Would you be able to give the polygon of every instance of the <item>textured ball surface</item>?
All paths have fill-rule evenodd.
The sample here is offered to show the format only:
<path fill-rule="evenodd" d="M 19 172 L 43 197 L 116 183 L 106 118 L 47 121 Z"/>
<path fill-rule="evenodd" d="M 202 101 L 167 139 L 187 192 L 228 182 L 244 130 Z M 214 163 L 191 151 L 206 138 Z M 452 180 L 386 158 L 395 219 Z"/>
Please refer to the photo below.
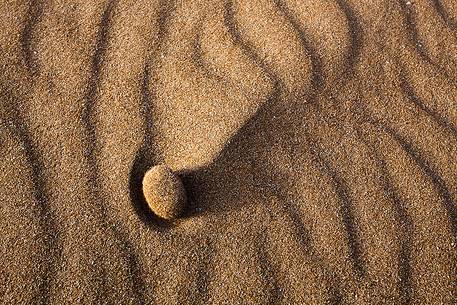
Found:
<path fill-rule="evenodd" d="M 143 194 L 151 210 L 159 217 L 170 220 L 179 217 L 184 211 L 187 199 L 184 187 L 179 177 L 166 165 L 157 165 L 148 170 L 143 178 Z"/>

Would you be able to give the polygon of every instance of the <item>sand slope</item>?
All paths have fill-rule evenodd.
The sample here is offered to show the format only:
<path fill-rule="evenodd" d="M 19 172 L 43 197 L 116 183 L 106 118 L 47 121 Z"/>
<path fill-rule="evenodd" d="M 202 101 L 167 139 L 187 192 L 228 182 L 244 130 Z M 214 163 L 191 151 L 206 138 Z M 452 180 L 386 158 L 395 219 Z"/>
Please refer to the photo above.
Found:
<path fill-rule="evenodd" d="M 457 300 L 457 6 L 453 0 L 213 0 L 108 0 L 49 0 L 7 1 L 0 2 L 0 226 L 0 303 L 187 304 L 310 304 L 333 303 L 356 304 L 454 304 Z M 148 210 L 141 189 L 142 177 L 149 167 L 164 161 L 178 169 L 188 169 L 182 176 L 192 203 L 186 217 L 174 223 L 161 221 Z"/>

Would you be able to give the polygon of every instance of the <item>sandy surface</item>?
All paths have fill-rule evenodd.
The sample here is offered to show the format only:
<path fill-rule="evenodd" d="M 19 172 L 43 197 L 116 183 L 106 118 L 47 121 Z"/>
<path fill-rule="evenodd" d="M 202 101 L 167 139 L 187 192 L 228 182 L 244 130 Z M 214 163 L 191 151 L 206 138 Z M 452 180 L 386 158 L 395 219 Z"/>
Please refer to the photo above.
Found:
<path fill-rule="evenodd" d="M 5 304 L 209 304 L 335 304 L 457 304 L 457 2 L 453 0 L 183 0 L 179 1 L 153 0 L 37 0 L 23 1 L 1 0 L 0 13 L 0 303 Z M 151 166 L 165 162 L 181 175 L 190 201 L 185 216 L 174 222 L 160 220 L 148 208 L 141 189 L 143 175 Z"/>

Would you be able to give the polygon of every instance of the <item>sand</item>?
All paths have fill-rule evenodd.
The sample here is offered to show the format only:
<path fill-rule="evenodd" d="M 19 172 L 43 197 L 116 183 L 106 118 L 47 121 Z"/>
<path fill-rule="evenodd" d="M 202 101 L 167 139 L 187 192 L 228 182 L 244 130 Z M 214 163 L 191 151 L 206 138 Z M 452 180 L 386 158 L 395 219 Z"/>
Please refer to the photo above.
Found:
<path fill-rule="evenodd" d="M 329 304 L 457 304 L 457 3 L 453 0 L 169 0 L 43 0 L 0 1 L 0 234 L 0 304 Z M 148 207 L 141 183 L 148 168 L 163 163 L 179 174 L 187 193 L 186 212 L 172 222 L 163 220 Z"/>

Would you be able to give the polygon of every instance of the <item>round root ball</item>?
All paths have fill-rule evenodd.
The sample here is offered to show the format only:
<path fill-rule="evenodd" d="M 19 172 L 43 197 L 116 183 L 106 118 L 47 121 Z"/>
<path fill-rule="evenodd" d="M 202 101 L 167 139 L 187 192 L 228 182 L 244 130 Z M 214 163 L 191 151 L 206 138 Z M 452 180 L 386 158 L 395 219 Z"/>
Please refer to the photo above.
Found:
<path fill-rule="evenodd" d="M 179 217 L 184 211 L 187 199 L 184 187 L 179 177 L 171 171 L 171 169 L 166 165 L 158 165 L 151 168 L 146 172 L 143 178 L 143 194 L 151 210 L 159 217 L 169 220 Z"/>

